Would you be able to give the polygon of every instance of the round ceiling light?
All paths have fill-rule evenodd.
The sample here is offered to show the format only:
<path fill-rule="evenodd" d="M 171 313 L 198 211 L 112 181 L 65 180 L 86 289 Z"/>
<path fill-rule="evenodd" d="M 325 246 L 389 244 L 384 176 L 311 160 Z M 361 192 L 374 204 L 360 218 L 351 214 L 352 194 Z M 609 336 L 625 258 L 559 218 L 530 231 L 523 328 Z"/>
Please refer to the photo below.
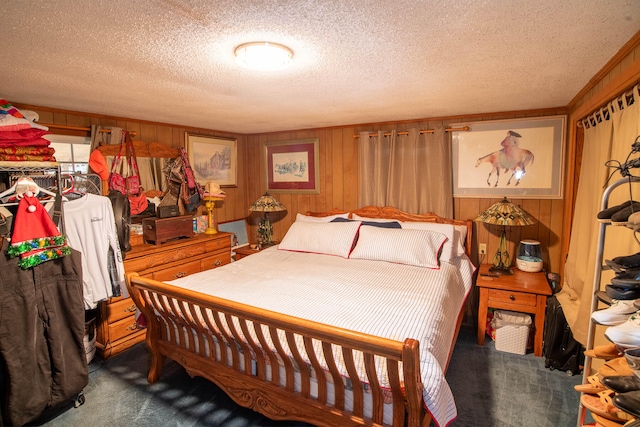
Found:
<path fill-rule="evenodd" d="M 240 45 L 235 49 L 236 61 L 243 66 L 252 69 L 265 71 L 278 70 L 287 66 L 290 62 L 293 56 L 293 51 L 284 45 L 268 42 L 251 42 Z"/>

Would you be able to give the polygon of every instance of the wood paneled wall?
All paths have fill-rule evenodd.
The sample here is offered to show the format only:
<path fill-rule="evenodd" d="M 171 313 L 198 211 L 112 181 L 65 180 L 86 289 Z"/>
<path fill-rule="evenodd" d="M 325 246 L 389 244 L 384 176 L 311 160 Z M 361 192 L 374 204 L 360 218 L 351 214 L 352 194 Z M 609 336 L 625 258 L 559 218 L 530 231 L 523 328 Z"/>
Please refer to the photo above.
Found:
<path fill-rule="evenodd" d="M 275 240 L 283 237 L 298 212 L 329 210 L 333 208 L 348 210 L 358 208 L 358 140 L 352 136 L 362 131 L 403 131 L 411 128 L 430 129 L 438 125 L 453 126 L 457 123 L 476 121 L 498 120 L 566 114 L 566 108 L 555 108 L 542 110 L 467 116 L 433 120 L 394 122 L 288 132 L 280 132 L 247 136 L 247 152 L 251 163 L 248 168 L 253 176 L 248 178 L 249 186 L 247 193 L 252 202 L 266 190 L 265 169 L 262 159 L 265 142 L 281 141 L 305 138 L 318 138 L 320 155 L 320 195 L 274 194 L 276 198 L 286 206 L 289 211 L 273 222 Z M 560 259 L 563 200 L 535 199 L 510 199 L 539 220 L 536 225 L 509 230 L 510 253 L 514 255 L 519 241 L 524 238 L 539 240 L 546 253 L 548 269 L 552 271 L 560 271 Z M 454 202 L 454 218 L 459 219 L 473 219 L 480 212 L 501 199 L 467 198 L 456 198 Z M 479 261 L 490 262 L 496 251 L 501 230 L 496 227 L 489 227 L 484 224 L 476 224 L 476 243 L 486 243 L 489 257 Z"/>
<path fill-rule="evenodd" d="M 293 222 L 297 213 L 312 211 L 325 211 L 334 208 L 349 210 L 358 209 L 358 140 L 352 137 L 362 131 L 394 130 L 403 131 L 411 128 L 430 129 L 437 125 L 454 126 L 458 123 L 477 121 L 498 120 L 566 114 L 566 109 L 561 108 L 464 116 L 428 120 L 393 122 L 247 135 L 200 129 L 114 117 L 52 109 L 45 107 L 17 104 L 19 108 L 31 109 L 39 113 L 41 123 L 87 127 L 91 125 L 116 126 L 137 132 L 135 139 L 160 142 L 176 148 L 184 145 L 186 132 L 196 134 L 238 139 L 238 187 L 225 189 L 227 197 L 215 213 L 217 223 L 247 217 L 251 225 L 250 240 L 255 240 L 259 215 L 249 213 L 248 206 L 266 191 L 265 168 L 263 160 L 264 143 L 268 142 L 310 138 L 319 138 L 320 195 L 280 193 L 273 195 L 287 207 L 287 212 L 270 214 L 274 229 L 274 239 L 280 240 Z M 539 240 L 545 250 L 548 269 L 552 271 L 560 271 L 563 200 L 533 199 L 510 199 L 539 220 L 536 225 L 509 230 L 510 253 L 515 254 L 518 242 L 525 238 Z M 454 217 L 458 219 L 473 219 L 480 212 L 501 199 L 467 198 L 456 198 L 454 202 Z M 497 249 L 500 229 L 482 224 L 476 224 L 476 243 L 486 243 L 488 256 L 480 262 L 491 262 L 491 258 Z M 76 131 L 51 130 L 55 133 L 72 133 Z"/>

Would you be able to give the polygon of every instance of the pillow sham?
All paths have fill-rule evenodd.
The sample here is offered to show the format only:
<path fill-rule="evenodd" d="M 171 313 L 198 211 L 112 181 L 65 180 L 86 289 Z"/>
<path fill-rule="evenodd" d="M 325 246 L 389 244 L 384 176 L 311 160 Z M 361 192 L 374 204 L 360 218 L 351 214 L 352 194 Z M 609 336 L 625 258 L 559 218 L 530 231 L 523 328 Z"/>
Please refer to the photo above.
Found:
<path fill-rule="evenodd" d="M 439 258 L 439 253 L 447 237 L 440 233 L 428 230 L 402 229 L 391 229 L 362 225 L 359 231 L 359 237 L 355 248 L 351 253 L 350 258 L 384 261 L 436 269 L 440 267 Z"/>
<path fill-rule="evenodd" d="M 298 213 L 296 216 L 296 221 L 312 222 L 316 222 L 323 223 L 330 222 L 336 218 L 341 218 L 348 219 L 349 213 L 339 214 L 322 217 L 318 217 L 305 215 Z"/>
<path fill-rule="evenodd" d="M 402 227 L 398 221 L 391 221 L 387 220 L 378 222 L 379 221 L 373 221 L 361 220 L 362 225 L 367 225 L 385 228 L 395 228 L 399 229 Z M 335 218 L 330 222 L 352 222 L 356 220 L 354 220 L 343 218 Z"/>
<path fill-rule="evenodd" d="M 279 250 L 284 250 L 332 255 L 348 258 L 360 227 L 361 223 L 358 221 L 354 222 L 336 223 L 316 222 L 296 221 L 291 226 L 278 247 Z"/>
<path fill-rule="evenodd" d="M 457 248 L 454 248 L 455 236 L 455 227 L 451 224 L 445 224 L 426 222 L 420 222 L 402 221 L 401 225 L 403 229 L 424 230 L 437 232 L 445 235 L 447 239 L 442 248 L 442 252 L 439 258 L 443 261 L 451 262 L 452 258 L 457 255 Z"/>

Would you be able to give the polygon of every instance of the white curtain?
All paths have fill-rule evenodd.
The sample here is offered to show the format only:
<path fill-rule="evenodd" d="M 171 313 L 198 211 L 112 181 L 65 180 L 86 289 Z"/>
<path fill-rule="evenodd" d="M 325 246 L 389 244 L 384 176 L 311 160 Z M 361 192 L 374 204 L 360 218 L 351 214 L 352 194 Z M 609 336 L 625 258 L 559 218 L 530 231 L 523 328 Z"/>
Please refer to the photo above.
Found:
<path fill-rule="evenodd" d="M 596 217 L 601 208 L 603 193 L 607 185 L 607 179 L 613 170 L 604 165 L 609 160 L 616 160 L 623 164 L 631 150 L 631 146 L 640 134 L 640 96 L 636 85 L 631 97 L 624 95 L 613 101 L 606 107 L 583 120 L 584 130 L 584 146 L 573 221 L 568 253 L 565 267 L 563 288 L 557 295 L 574 336 L 582 344 L 586 343 L 589 326 L 594 277 L 596 266 L 602 260 L 596 260 L 599 226 Z M 640 246 L 634 238 L 631 230 L 625 227 L 608 226 L 605 234 L 604 259 L 611 259 L 617 256 L 629 255 L 640 251 Z M 615 189 L 607 201 L 609 207 L 618 205 L 630 199 L 629 185 L 622 185 Z M 612 271 L 604 271 L 601 280 L 601 290 L 613 275 Z M 632 184 L 634 200 L 640 201 L 640 185 Z M 619 172 L 615 172 L 608 183 L 613 182 L 622 178 Z M 640 176 L 640 169 L 631 170 L 633 175 Z"/>
<path fill-rule="evenodd" d="M 361 132 L 359 142 L 360 188 L 359 206 L 373 205 L 378 206 L 392 206 L 407 212 L 420 214 L 432 212 L 444 217 L 453 218 L 453 208 L 451 150 L 450 138 L 443 126 L 438 126 L 433 133 L 420 133 L 418 129 L 410 129 L 407 135 L 398 135 L 395 130 L 388 132 L 379 131 L 376 137 L 370 137 L 369 132 Z"/>

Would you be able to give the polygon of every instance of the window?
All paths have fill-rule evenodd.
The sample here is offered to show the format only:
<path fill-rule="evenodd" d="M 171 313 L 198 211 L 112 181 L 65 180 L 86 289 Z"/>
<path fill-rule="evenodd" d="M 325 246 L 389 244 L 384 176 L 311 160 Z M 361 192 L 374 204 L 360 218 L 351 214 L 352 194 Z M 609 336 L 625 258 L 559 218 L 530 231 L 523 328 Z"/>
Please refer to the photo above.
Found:
<path fill-rule="evenodd" d="M 59 135 L 49 134 L 44 137 L 51 142 L 50 147 L 54 148 L 56 161 L 60 164 L 61 173 L 66 174 L 81 173 L 88 174 L 88 164 L 90 153 L 91 141 L 90 137 Z"/>

